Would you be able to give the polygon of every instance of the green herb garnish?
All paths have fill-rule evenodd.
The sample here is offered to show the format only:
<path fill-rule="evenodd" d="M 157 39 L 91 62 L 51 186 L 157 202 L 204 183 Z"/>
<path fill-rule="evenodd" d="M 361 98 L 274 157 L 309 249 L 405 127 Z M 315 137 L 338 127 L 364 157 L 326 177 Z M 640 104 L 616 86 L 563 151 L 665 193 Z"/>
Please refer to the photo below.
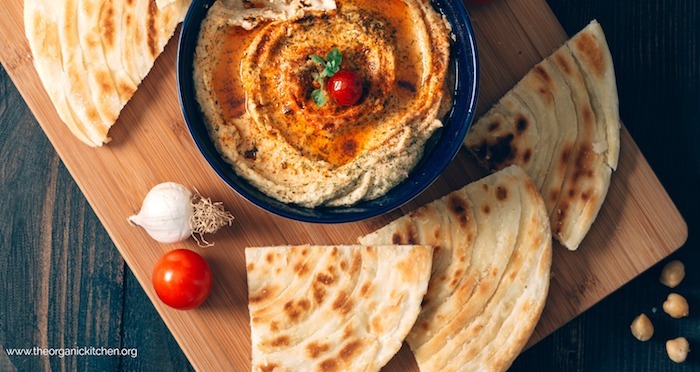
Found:
<path fill-rule="evenodd" d="M 319 83 L 320 87 L 311 92 L 311 96 L 314 100 L 317 106 L 321 107 L 325 105 L 327 100 L 325 89 L 325 78 L 331 77 L 340 70 L 340 65 L 342 61 L 342 55 L 338 48 L 332 48 L 327 54 L 325 59 L 317 54 L 313 54 L 309 55 L 309 59 L 323 68 L 322 72 L 313 74 L 314 79 Z"/>

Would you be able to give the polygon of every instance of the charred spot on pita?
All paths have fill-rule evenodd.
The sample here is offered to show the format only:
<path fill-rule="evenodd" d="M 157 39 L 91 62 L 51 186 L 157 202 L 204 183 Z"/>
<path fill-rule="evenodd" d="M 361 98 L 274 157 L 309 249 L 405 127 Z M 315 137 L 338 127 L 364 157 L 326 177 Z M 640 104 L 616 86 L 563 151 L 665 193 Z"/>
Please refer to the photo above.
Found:
<path fill-rule="evenodd" d="M 554 55 L 556 62 L 556 63 L 559 67 L 564 73 L 566 75 L 571 75 L 571 68 L 568 63 L 567 60 L 560 54 L 558 53 Z"/>
<path fill-rule="evenodd" d="M 334 301 L 332 305 L 332 309 L 338 311 L 342 314 L 346 314 L 352 309 L 353 303 L 351 299 L 350 299 L 345 291 L 340 291 Z"/>
<path fill-rule="evenodd" d="M 349 342 L 341 349 L 339 354 L 340 358 L 344 360 L 348 360 L 352 358 L 354 355 L 356 353 L 361 349 L 362 343 L 361 341 L 356 339 Z"/>
<path fill-rule="evenodd" d="M 496 169 L 503 165 L 507 160 L 513 158 L 516 151 L 512 144 L 514 137 L 512 133 L 502 136 L 497 137 L 492 141 L 484 141 L 479 148 L 479 152 L 483 154 L 484 159 L 486 159 L 492 169 Z"/>
<path fill-rule="evenodd" d="M 328 286 L 329 285 L 333 284 L 335 281 L 334 277 L 331 276 L 324 273 L 318 273 L 316 277 L 316 281 L 323 284 Z"/>
<path fill-rule="evenodd" d="M 516 125 L 517 133 L 520 135 L 524 133 L 527 129 L 529 125 L 528 122 L 527 118 L 523 117 L 525 116 L 519 116 L 517 120 Z"/>
<path fill-rule="evenodd" d="M 278 365 L 274 363 L 269 363 L 271 364 L 261 365 L 256 366 L 263 372 L 274 372 L 278 366 Z"/>
<path fill-rule="evenodd" d="M 104 41 L 106 46 L 110 48 L 114 46 L 115 42 L 115 33 L 114 12 L 113 6 L 112 2 L 105 2 L 104 8 L 105 15 L 101 24 L 101 29 Z"/>
<path fill-rule="evenodd" d="M 338 369 L 338 362 L 334 359 L 330 358 L 321 362 L 319 366 L 321 371 L 327 372 L 331 372 L 339 370 Z"/>
<path fill-rule="evenodd" d="M 297 262 L 294 267 L 294 271 L 300 276 L 304 276 L 307 272 L 308 274 L 308 267 L 305 263 L 301 262 Z"/>
<path fill-rule="evenodd" d="M 367 297 L 367 296 L 370 292 L 371 287 L 371 283 L 370 282 L 367 282 L 363 283 L 360 289 L 360 293 L 359 291 L 361 297 Z"/>
<path fill-rule="evenodd" d="M 148 51 L 153 59 L 157 57 L 159 53 L 157 45 L 157 39 L 158 31 L 155 24 L 158 11 L 158 7 L 155 1 L 150 1 L 149 3 L 147 17 L 147 41 Z"/>
<path fill-rule="evenodd" d="M 545 81 L 549 84 L 553 84 L 553 80 L 549 73 L 544 68 L 541 64 L 538 64 L 534 69 L 535 73 L 539 76 Z"/>
<path fill-rule="evenodd" d="M 290 341 L 289 336 L 284 335 L 274 338 L 270 343 L 270 345 L 274 347 L 284 346 L 288 346 Z"/>
<path fill-rule="evenodd" d="M 295 303 L 294 299 L 284 304 L 284 311 L 290 321 L 294 321 L 298 320 L 303 313 L 307 311 L 310 307 L 308 300 L 302 299 Z"/>
<path fill-rule="evenodd" d="M 313 359 L 315 359 L 322 354 L 326 352 L 330 349 L 330 345 L 326 343 L 324 343 L 310 342 L 305 348 L 308 355 Z"/>
<path fill-rule="evenodd" d="M 260 302 L 265 300 L 266 299 L 271 295 L 272 291 L 272 289 L 268 287 L 263 287 L 249 297 L 249 302 L 254 303 Z"/>
<path fill-rule="evenodd" d="M 496 189 L 496 198 L 501 201 L 506 200 L 508 196 L 508 192 L 505 186 L 498 186 Z"/>
<path fill-rule="evenodd" d="M 581 193 L 581 199 L 585 201 L 587 201 L 592 197 L 593 193 L 593 191 L 589 189 Z"/>
<path fill-rule="evenodd" d="M 563 165 L 564 169 L 568 163 L 571 153 L 572 150 L 570 146 L 566 146 L 562 151 L 560 159 L 560 165 Z"/>
<path fill-rule="evenodd" d="M 586 62 L 592 67 L 595 74 L 602 77 L 605 73 L 606 69 L 605 59 L 596 39 L 593 35 L 584 33 L 575 41 L 575 46 L 585 57 Z"/>
<path fill-rule="evenodd" d="M 325 290 L 318 282 L 314 282 L 312 285 L 312 294 L 313 298 L 318 304 L 322 303 L 325 297 L 326 292 Z"/>
<path fill-rule="evenodd" d="M 549 196 L 549 197 L 552 202 L 556 202 L 558 200 L 559 194 L 559 190 L 555 189 L 554 189 L 550 191 Z"/>
<path fill-rule="evenodd" d="M 466 201 L 462 198 L 456 195 L 450 194 L 447 199 L 447 207 L 448 209 L 459 223 L 460 226 L 466 226 L 469 220 L 467 212 L 468 208 Z"/>

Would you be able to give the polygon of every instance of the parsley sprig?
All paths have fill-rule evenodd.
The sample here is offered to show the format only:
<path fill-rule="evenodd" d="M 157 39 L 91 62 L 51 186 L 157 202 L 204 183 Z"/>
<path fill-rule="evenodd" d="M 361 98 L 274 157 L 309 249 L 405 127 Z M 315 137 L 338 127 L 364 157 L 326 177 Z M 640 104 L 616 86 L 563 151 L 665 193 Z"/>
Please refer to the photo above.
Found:
<path fill-rule="evenodd" d="M 313 73 L 313 78 L 318 82 L 321 87 L 312 91 L 311 95 L 317 106 L 321 107 L 325 105 L 327 101 L 327 95 L 324 89 L 325 85 L 325 78 L 331 77 L 340 70 L 340 65 L 342 61 L 342 56 L 340 50 L 337 48 L 332 48 L 326 55 L 325 59 L 317 54 L 313 54 L 309 55 L 309 58 L 324 69 L 319 73 Z"/>

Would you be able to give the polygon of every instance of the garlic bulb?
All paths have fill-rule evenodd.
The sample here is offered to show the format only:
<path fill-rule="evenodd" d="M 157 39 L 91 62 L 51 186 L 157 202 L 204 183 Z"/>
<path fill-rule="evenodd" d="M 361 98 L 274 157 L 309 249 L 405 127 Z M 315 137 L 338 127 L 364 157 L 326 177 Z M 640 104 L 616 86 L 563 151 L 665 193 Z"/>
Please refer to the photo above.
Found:
<path fill-rule="evenodd" d="M 149 191 L 143 201 L 142 206 L 138 214 L 128 218 L 129 222 L 143 227 L 154 240 L 164 243 L 174 243 L 182 241 L 189 237 L 192 232 L 189 223 L 190 218 L 193 214 L 193 209 L 191 206 L 192 192 L 183 186 L 173 182 L 167 182 L 156 185 Z"/>
<path fill-rule="evenodd" d="M 157 185 L 148 192 L 144 199 L 139 213 L 128 218 L 131 224 L 143 227 L 154 240 L 163 243 L 176 243 L 184 240 L 196 233 L 205 244 L 210 245 L 203 239 L 202 234 L 214 232 L 224 225 L 230 225 L 234 218 L 229 212 L 225 211 L 220 203 L 213 203 L 208 199 L 202 197 L 197 193 L 193 193 L 181 184 L 170 182 L 166 182 Z"/>

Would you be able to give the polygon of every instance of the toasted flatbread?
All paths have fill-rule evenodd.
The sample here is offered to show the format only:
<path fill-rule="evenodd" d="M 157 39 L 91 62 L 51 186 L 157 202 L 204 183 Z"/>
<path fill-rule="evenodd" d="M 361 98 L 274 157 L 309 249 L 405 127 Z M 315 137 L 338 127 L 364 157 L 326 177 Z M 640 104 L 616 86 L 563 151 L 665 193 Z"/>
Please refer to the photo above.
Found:
<path fill-rule="evenodd" d="M 420 304 L 427 289 L 432 259 L 432 246 L 393 246 L 298 246 L 246 248 L 246 257 L 251 325 L 253 371 L 377 371 L 397 353 L 420 311 Z"/>
<path fill-rule="evenodd" d="M 556 51 L 533 68 L 497 103 L 471 127 L 463 144 L 489 169 L 495 171 L 513 164 L 523 167 L 533 179 L 545 201 L 554 237 L 570 250 L 577 249 L 594 222 L 608 192 L 612 173 L 617 166 L 619 155 L 619 135 L 620 125 L 617 94 L 613 64 L 603 32 L 599 24 L 593 21 Z"/>
<path fill-rule="evenodd" d="M 552 243 L 548 217 L 540 194 L 529 176 L 519 166 L 510 166 L 422 207 L 359 239 L 361 244 L 426 244 L 434 247 L 432 274 L 421 312 L 407 340 L 422 371 L 506 370 L 527 343 L 541 315 L 549 288 Z"/>
<path fill-rule="evenodd" d="M 34 65 L 43 84 L 60 117 L 78 139 L 91 146 L 100 146 L 109 140 L 107 133 L 118 117 L 120 112 L 148 73 L 178 24 L 183 18 L 191 0 L 174 0 L 157 2 L 153 0 L 136 0 L 129 2 L 110 0 L 25 0 L 24 5 L 25 32 L 34 60 Z"/>
<path fill-rule="evenodd" d="M 249 0 L 221 0 L 213 3 L 209 11 L 209 17 L 215 16 L 225 21 L 226 25 L 238 26 L 248 30 L 252 29 L 262 22 L 268 22 L 272 20 L 279 21 L 284 21 L 302 18 L 309 11 L 329 11 L 337 8 L 335 0 L 256 0 L 251 8 Z"/>

